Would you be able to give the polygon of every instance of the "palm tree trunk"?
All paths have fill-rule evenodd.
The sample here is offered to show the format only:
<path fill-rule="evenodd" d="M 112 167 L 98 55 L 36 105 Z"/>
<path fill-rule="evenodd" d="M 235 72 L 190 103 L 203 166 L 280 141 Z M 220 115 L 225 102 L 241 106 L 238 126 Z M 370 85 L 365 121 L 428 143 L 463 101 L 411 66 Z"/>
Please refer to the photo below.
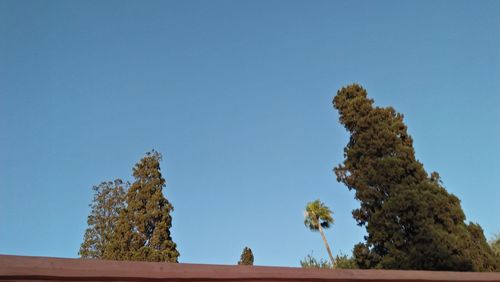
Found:
<path fill-rule="evenodd" d="M 335 262 L 329 246 L 328 244 L 322 228 L 321 224 L 319 224 L 319 231 L 321 235 L 325 245 L 331 261 L 333 269 L 334 268 L 336 268 Z"/>

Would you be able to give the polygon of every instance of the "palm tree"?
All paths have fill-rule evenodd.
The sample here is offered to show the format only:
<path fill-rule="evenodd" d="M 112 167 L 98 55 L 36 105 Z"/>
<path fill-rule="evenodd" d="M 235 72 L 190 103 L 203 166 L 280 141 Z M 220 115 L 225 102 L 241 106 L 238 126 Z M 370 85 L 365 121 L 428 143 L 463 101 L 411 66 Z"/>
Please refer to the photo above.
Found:
<path fill-rule="evenodd" d="M 304 224 L 312 231 L 319 231 L 321 235 L 333 266 L 335 269 L 335 262 L 329 246 L 323 231 L 323 228 L 329 228 L 334 222 L 332 215 L 333 212 L 323 203 L 319 200 L 307 203 L 306 209 L 304 214 L 305 216 Z"/>

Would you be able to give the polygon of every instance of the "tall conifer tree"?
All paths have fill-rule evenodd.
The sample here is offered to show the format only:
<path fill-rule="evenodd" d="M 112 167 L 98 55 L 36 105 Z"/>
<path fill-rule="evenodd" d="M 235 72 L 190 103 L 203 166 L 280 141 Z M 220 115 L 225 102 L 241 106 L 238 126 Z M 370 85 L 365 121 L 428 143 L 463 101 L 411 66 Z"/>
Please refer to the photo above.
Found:
<path fill-rule="evenodd" d="M 337 179 L 355 192 L 355 197 L 360 203 L 360 208 L 353 211 L 353 216 L 359 225 L 367 227 L 366 242 L 355 246 L 354 253 L 358 265 L 363 268 L 379 268 L 486 271 L 495 269 L 495 259 L 478 224 L 464 224 L 465 216 L 461 208 L 459 199 L 445 190 L 437 173 L 427 174 L 423 166 L 415 157 L 412 140 L 403 121 L 403 116 L 390 107 L 386 108 L 375 107 L 372 99 L 367 98 L 367 92 L 361 86 L 354 84 L 339 90 L 333 101 L 334 108 L 338 110 L 341 122 L 350 133 L 350 139 L 344 150 L 345 161 L 334 169 Z"/>
<path fill-rule="evenodd" d="M 106 259 L 145 261 L 154 261 L 177 262 L 179 255 L 175 244 L 172 240 L 170 233 L 170 229 L 172 225 L 172 219 L 170 214 L 173 210 L 173 205 L 163 196 L 163 189 L 165 186 L 165 180 L 162 176 L 160 169 L 161 154 L 153 150 L 152 152 L 148 152 L 145 157 L 136 164 L 133 170 L 133 175 L 135 180 L 129 189 L 126 198 L 127 206 L 121 213 L 111 244 L 106 250 L 105 255 Z"/>
<path fill-rule="evenodd" d="M 242 252 L 241 257 L 240 255 L 240 260 L 238 261 L 238 265 L 253 265 L 254 259 L 254 257 L 252 251 L 249 247 L 245 247 Z"/>

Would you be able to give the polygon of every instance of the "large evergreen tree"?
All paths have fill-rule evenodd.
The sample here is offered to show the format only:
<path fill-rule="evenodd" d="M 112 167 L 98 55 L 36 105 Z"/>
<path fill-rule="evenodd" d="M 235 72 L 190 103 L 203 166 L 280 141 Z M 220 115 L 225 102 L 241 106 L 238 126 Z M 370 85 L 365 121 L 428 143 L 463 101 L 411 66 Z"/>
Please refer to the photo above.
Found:
<path fill-rule="evenodd" d="M 481 229 L 477 224 L 464 224 L 465 216 L 461 208 L 459 199 L 445 190 L 437 173 L 427 174 L 422 164 L 416 160 L 412 140 L 403 121 L 403 116 L 390 107 L 386 108 L 375 107 L 372 99 L 367 98 L 367 92 L 361 86 L 354 84 L 339 90 L 333 101 L 334 108 L 338 110 L 341 122 L 350 133 L 350 139 L 344 151 L 345 162 L 334 169 L 337 179 L 355 192 L 355 197 L 360 203 L 360 208 L 353 211 L 353 216 L 359 225 L 367 227 L 366 242 L 355 246 L 354 253 L 358 265 L 363 268 L 385 268 L 410 269 L 488 271 L 495 269 L 495 260 Z"/>
<path fill-rule="evenodd" d="M 98 185 L 93 187 L 94 195 L 92 202 L 89 206 L 91 207 L 91 212 L 87 219 L 88 227 L 85 232 L 83 241 L 80 248 L 79 255 L 83 258 L 91 258 L 102 259 L 104 254 L 104 250 L 109 243 L 114 229 L 118 221 L 120 213 L 125 208 L 125 192 L 129 184 L 118 179 L 114 181 L 103 182 Z"/>
<path fill-rule="evenodd" d="M 179 253 L 176 248 L 176 244 L 172 241 L 170 230 L 172 223 L 172 219 L 170 214 L 173 210 L 173 205 L 163 196 L 163 189 L 165 186 L 165 180 L 162 176 L 160 169 L 161 156 L 156 150 L 148 153 L 140 162 L 136 164 L 133 170 L 133 175 L 135 180 L 127 192 L 126 199 L 127 206 L 121 213 L 111 243 L 103 256 L 108 259 L 124 260 L 178 262 Z"/>

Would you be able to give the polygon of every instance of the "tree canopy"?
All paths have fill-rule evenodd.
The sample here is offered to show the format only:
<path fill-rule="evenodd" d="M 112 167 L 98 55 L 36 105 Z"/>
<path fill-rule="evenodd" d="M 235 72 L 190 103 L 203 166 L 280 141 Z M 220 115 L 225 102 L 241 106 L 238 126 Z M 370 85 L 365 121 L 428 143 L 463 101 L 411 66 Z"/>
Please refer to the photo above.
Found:
<path fill-rule="evenodd" d="M 333 106 L 339 113 L 340 122 L 350 134 L 350 139 L 344 150 L 345 161 L 334 169 L 338 181 L 344 183 L 348 189 L 355 191 L 355 197 L 360 203 L 360 208 L 353 210 L 353 217 L 360 226 L 365 226 L 367 231 L 366 242 L 356 245 L 354 249 L 355 259 L 359 267 L 366 268 L 417 269 L 440 270 L 486 271 L 495 269 L 495 260 L 479 225 L 471 223 L 465 224 L 465 217 L 457 197 L 447 192 L 442 183 L 438 173 L 428 174 L 421 163 L 416 159 L 412 140 L 403 121 L 403 115 L 397 112 L 391 107 L 382 108 L 374 106 L 374 101 L 368 97 L 366 90 L 359 85 L 353 84 L 339 90 L 333 100 Z"/>
<path fill-rule="evenodd" d="M 90 258 L 103 259 L 105 248 L 109 243 L 121 212 L 125 206 L 125 192 L 130 183 L 124 183 L 121 179 L 116 180 L 103 182 L 98 185 L 93 187 L 94 195 L 93 199 L 90 205 L 91 212 L 87 220 L 88 227 L 85 232 L 83 241 L 78 254 L 83 258 Z"/>
<path fill-rule="evenodd" d="M 310 230 L 314 231 L 318 231 L 320 227 L 324 228 L 328 228 L 332 225 L 334 221 L 332 216 L 332 212 L 324 203 L 319 200 L 314 200 L 316 201 L 310 202 L 306 205 L 304 223 Z"/>
<path fill-rule="evenodd" d="M 166 182 L 162 176 L 160 168 L 161 154 L 155 151 L 150 152 L 136 164 L 133 170 L 133 175 L 135 180 L 127 192 L 126 197 L 126 206 L 121 211 L 110 242 L 106 248 L 103 257 L 107 259 L 122 260 L 155 261 L 178 262 L 179 253 L 170 235 L 170 229 L 172 225 L 172 219 L 170 214 L 173 210 L 172 204 L 167 200 L 163 194 L 163 190 Z"/>

